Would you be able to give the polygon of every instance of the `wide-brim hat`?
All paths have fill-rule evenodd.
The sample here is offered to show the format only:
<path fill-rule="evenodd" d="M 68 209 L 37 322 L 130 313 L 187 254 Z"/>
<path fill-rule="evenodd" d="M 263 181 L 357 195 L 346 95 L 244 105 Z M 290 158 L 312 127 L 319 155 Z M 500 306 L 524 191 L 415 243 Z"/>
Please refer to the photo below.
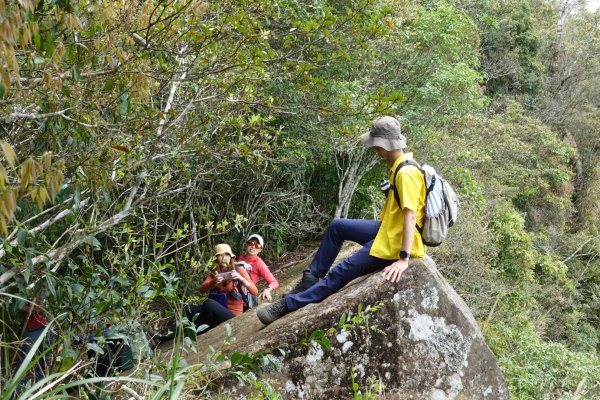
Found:
<path fill-rule="evenodd" d="M 247 238 L 246 242 L 248 242 L 252 240 L 256 240 L 260 245 L 262 247 L 264 247 L 264 241 L 263 237 L 258 234 L 252 234 Z"/>
<path fill-rule="evenodd" d="M 396 118 L 385 116 L 374 120 L 372 126 L 369 131 L 361 136 L 361 140 L 366 147 L 380 147 L 388 151 L 407 148 L 406 137 L 401 132 L 401 127 L 399 122 Z"/>
<path fill-rule="evenodd" d="M 232 251 L 230 246 L 227 244 L 219 244 L 215 246 L 214 250 L 215 256 L 222 254 L 227 253 L 232 257 L 236 256 L 235 255 Z"/>

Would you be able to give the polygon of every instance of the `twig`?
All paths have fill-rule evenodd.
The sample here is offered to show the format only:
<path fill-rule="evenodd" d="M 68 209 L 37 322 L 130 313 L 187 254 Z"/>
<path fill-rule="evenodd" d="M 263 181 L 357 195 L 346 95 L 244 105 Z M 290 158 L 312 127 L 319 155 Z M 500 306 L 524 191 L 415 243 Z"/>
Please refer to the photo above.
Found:
<path fill-rule="evenodd" d="M 590 238 L 581 245 L 576 251 L 566 258 L 567 259 L 562 260 L 563 263 L 565 263 L 569 261 L 573 258 L 576 257 L 583 247 L 588 244 L 592 240 L 600 238 L 600 235 L 593 237 Z"/>
<path fill-rule="evenodd" d="M 132 396 L 137 400 L 144 400 L 144 398 L 132 389 L 127 386 L 123 384 L 120 388 Z"/>

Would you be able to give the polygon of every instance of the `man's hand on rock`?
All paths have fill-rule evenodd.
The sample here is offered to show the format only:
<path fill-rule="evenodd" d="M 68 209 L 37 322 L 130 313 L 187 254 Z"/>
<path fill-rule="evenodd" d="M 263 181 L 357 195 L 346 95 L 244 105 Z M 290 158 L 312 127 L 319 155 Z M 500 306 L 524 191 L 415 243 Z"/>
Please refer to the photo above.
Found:
<path fill-rule="evenodd" d="M 408 267 L 408 260 L 403 260 L 401 259 L 396 261 L 387 267 L 384 268 L 383 273 L 384 278 L 393 283 L 399 282 L 402 274 Z"/>

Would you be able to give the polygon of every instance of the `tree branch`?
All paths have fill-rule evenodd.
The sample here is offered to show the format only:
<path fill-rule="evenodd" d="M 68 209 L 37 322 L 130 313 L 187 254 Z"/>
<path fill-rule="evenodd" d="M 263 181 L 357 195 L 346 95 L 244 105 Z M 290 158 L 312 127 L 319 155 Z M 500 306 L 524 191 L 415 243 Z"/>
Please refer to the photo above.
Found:
<path fill-rule="evenodd" d="M 131 192 L 121 211 L 104 221 L 94 228 L 92 232 L 87 232 L 83 229 L 76 231 L 73 236 L 78 236 L 76 239 L 58 248 L 49 251 L 45 254 L 35 257 L 31 261 L 32 266 L 45 262 L 50 262 L 57 265 L 52 270 L 54 273 L 58 268 L 58 266 L 64 257 L 87 240 L 92 234 L 96 234 L 118 224 L 132 212 L 132 205 L 138 206 L 144 198 L 146 191 L 144 191 L 134 204 L 135 199 L 143 181 L 147 174 L 145 170 L 137 176 L 136 183 L 132 188 Z M 18 274 L 22 272 L 25 268 L 13 268 L 0 275 L 0 285 L 4 285 L 8 281 Z"/>

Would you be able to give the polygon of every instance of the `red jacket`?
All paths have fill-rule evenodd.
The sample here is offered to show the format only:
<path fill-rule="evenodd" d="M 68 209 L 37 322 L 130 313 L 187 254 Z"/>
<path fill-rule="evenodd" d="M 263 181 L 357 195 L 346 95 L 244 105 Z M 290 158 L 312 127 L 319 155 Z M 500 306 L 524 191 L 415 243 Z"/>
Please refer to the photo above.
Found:
<path fill-rule="evenodd" d="M 252 269 L 250 273 L 250 277 L 255 284 L 259 281 L 261 277 L 266 281 L 269 287 L 273 290 L 277 289 L 279 286 L 278 282 L 262 259 L 258 256 L 250 256 L 243 254 L 238 257 L 238 261 L 242 261 L 246 262 L 252 266 Z"/>

